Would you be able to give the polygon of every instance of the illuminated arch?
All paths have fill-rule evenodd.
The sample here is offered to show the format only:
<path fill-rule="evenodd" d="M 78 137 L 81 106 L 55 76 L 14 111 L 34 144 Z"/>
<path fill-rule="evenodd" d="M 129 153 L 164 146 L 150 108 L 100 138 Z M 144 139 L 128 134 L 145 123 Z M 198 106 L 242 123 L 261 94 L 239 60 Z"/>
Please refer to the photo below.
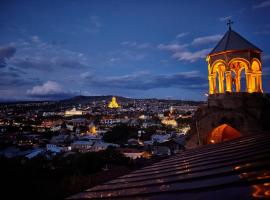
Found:
<path fill-rule="evenodd" d="M 228 64 L 229 66 L 234 62 L 238 62 L 236 61 L 241 62 L 245 63 L 248 68 L 250 67 L 250 63 L 247 59 L 239 57 L 237 57 L 232 59 L 231 59 Z"/>
<path fill-rule="evenodd" d="M 243 58 L 241 58 L 237 57 L 230 60 L 228 65 L 231 71 L 234 72 L 234 76 L 235 74 L 234 78 L 232 73 L 231 75 L 232 83 L 232 89 L 234 85 L 235 87 L 235 92 L 241 92 L 241 74 L 243 70 L 245 71 L 245 75 L 248 70 L 250 65 L 249 61 Z M 248 82 L 246 82 L 246 91 L 248 87 L 249 88 Z"/>
<path fill-rule="evenodd" d="M 225 69 L 227 65 L 225 61 L 221 59 L 219 59 L 217 60 L 211 64 L 210 71 L 210 73 L 214 73 L 214 71 L 213 71 L 216 65 L 217 66 L 219 64 L 221 64 L 225 66 Z"/>
<path fill-rule="evenodd" d="M 261 63 L 258 59 L 254 58 L 251 61 L 251 68 L 250 85 L 250 91 L 253 92 L 263 92 L 262 87 L 262 70 Z"/>
<path fill-rule="evenodd" d="M 222 142 L 230 140 L 237 138 L 241 136 L 241 133 L 237 130 L 227 124 L 222 124 L 214 129 L 208 134 L 207 141 L 208 144 L 213 144 Z"/>
<path fill-rule="evenodd" d="M 253 58 L 251 62 L 251 70 L 254 71 L 262 71 L 261 67 L 261 63 L 258 59 L 254 58 Z M 255 66 L 255 70 L 254 68 Z"/>
<path fill-rule="evenodd" d="M 224 76 L 227 66 L 225 61 L 220 59 L 218 61 L 217 59 L 214 63 L 213 62 L 211 66 L 210 64 L 209 71 L 209 77 L 208 75 L 209 80 L 210 90 L 210 94 L 213 94 L 219 92 L 219 93 L 223 93 L 224 91 Z M 218 92 L 217 90 L 217 86 L 218 84 Z M 218 79 L 218 83 L 217 84 L 217 79 Z"/>

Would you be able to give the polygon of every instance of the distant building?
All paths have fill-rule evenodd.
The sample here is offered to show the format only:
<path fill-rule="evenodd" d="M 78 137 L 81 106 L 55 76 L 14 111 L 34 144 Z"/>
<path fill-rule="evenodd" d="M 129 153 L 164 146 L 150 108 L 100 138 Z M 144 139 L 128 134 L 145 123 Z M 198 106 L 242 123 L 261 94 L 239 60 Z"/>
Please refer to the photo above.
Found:
<path fill-rule="evenodd" d="M 91 141 L 82 141 L 78 140 L 80 141 L 76 141 L 71 144 L 72 151 L 73 150 L 80 150 L 78 151 L 82 150 L 82 151 L 86 150 L 90 150 L 91 146 L 92 148 L 93 142 Z"/>
<path fill-rule="evenodd" d="M 114 108 L 112 109 L 120 108 L 120 107 L 117 102 L 116 99 L 116 97 L 112 97 L 112 99 L 110 103 L 108 104 L 108 108 Z"/>
<path fill-rule="evenodd" d="M 162 119 L 161 123 L 168 126 L 177 127 L 178 124 L 175 119 L 165 118 L 163 119 Z"/>
<path fill-rule="evenodd" d="M 64 114 L 66 117 L 71 116 L 76 116 L 81 115 L 84 113 L 80 110 L 76 110 L 76 108 L 73 108 L 70 110 L 65 111 L 65 114 Z"/>
<path fill-rule="evenodd" d="M 150 158 L 151 156 L 151 154 L 143 150 L 141 150 L 130 148 L 123 148 L 118 150 L 125 155 L 127 157 L 132 159 L 143 158 Z"/>

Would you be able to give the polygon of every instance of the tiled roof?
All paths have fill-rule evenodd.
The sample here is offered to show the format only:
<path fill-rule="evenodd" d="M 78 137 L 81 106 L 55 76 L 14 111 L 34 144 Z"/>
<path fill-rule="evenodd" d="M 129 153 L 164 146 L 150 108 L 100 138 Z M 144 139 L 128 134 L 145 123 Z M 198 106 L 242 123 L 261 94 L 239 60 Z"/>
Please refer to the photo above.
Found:
<path fill-rule="evenodd" d="M 261 52 L 263 51 L 257 47 L 241 36 L 241 35 L 234 31 L 230 29 L 229 29 L 218 43 L 215 48 L 211 51 L 209 55 L 225 51 L 230 50 L 253 50 Z"/>
<path fill-rule="evenodd" d="M 262 188 L 267 187 L 269 191 L 270 183 L 270 134 L 256 134 L 213 145 L 207 145 L 172 156 L 159 162 L 98 186 L 89 189 L 83 192 L 70 197 L 69 199 L 136 199 L 145 200 L 156 199 L 160 200 L 175 199 L 238 199 L 251 199 L 253 194 L 253 196 L 267 194 Z"/>

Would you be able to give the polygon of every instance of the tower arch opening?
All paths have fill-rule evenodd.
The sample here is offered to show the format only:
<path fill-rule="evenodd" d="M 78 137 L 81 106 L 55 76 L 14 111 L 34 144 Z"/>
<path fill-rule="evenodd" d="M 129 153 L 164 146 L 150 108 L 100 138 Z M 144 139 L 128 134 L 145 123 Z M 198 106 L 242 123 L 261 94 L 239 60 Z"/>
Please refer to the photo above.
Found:
<path fill-rule="evenodd" d="M 246 60 L 242 58 L 233 58 L 229 63 L 229 69 L 233 72 L 231 73 L 232 77 L 232 92 L 246 92 L 248 87 L 246 79 L 246 73 L 248 70 L 249 62 Z"/>
<path fill-rule="evenodd" d="M 207 143 L 209 144 L 213 144 L 228 141 L 237 138 L 241 136 L 241 133 L 239 131 L 227 124 L 222 124 L 215 128 L 208 134 L 207 139 Z"/>

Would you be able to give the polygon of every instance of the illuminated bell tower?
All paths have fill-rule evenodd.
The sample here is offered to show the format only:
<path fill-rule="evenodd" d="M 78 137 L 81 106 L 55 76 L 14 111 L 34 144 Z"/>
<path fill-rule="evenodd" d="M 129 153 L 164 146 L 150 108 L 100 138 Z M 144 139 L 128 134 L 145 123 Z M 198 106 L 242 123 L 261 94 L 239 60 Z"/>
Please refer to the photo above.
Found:
<path fill-rule="evenodd" d="M 218 43 L 214 49 L 210 52 L 206 59 L 208 63 L 209 94 L 223 93 L 228 92 L 241 92 L 241 90 L 250 93 L 257 92 L 262 93 L 262 73 L 261 56 L 262 50 L 261 50 L 237 33 L 232 30 L 231 26 L 233 22 L 230 19 L 228 23 L 229 29 Z M 241 84 L 241 79 L 244 75 L 246 84 L 245 89 Z"/>

